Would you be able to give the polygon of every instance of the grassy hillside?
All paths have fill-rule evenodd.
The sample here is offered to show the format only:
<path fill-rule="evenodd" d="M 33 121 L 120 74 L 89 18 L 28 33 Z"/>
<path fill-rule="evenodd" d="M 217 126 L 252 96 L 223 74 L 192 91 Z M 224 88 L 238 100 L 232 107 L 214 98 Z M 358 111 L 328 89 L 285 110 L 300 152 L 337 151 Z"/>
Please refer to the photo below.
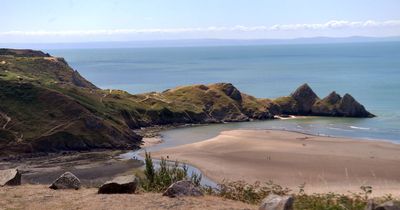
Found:
<path fill-rule="evenodd" d="M 159 93 L 155 92 L 133 95 L 121 90 L 101 90 L 85 79 L 76 71 L 71 68 L 63 58 L 56 58 L 40 51 L 0 49 L 0 149 L 3 154 L 8 154 L 40 152 L 54 152 L 64 150 L 88 150 L 98 148 L 118 148 L 123 149 L 140 147 L 141 138 L 132 129 L 157 125 L 196 123 L 211 123 L 241 121 L 246 121 L 252 119 L 273 119 L 276 114 L 314 114 L 299 111 L 307 97 L 301 89 L 295 92 L 297 97 L 291 96 L 274 100 L 266 99 L 259 99 L 241 92 L 229 83 L 222 83 L 203 85 L 182 86 Z M 341 110 L 346 110 L 349 116 L 365 111 L 364 107 L 354 109 L 353 105 L 360 105 L 351 97 L 346 96 L 341 99 L 341 103 L 333 106 Z M 334 113 L 324 107 L 326 99 L 321 102 L 317 101 L 313 110 L 318 114 L 335 116 L 336 108 Z"/>

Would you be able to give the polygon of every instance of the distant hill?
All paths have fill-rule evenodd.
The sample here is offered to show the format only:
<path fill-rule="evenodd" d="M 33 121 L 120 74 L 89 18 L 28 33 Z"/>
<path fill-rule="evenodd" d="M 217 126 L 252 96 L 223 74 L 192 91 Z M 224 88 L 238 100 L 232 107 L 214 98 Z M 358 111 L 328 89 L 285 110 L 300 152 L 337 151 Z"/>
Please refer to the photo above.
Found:
<path fill-rule="evenodd" d="M 0 43 L 0 47 L 23 49 L 29 48 L 38 49 L 63 49 L 86 48 L 137 48 L 160 47 L 190 47 L 223 46 L 245 46 L 268 45 L 306 44 L 322 44 L 345 43 L 383 42 L 400 42 L 400 36 L 388 37 L 369 37 L 355 36 L 353 37 L 341 37 L 343 38 L 325 37 L 299 38 L 293 39 L 251 39 L 247 40 L 235 39 L 193 39 L 171 40 L 160 40 L 138 41 L 114 42 L 95 42 L 73 43 Z"/>

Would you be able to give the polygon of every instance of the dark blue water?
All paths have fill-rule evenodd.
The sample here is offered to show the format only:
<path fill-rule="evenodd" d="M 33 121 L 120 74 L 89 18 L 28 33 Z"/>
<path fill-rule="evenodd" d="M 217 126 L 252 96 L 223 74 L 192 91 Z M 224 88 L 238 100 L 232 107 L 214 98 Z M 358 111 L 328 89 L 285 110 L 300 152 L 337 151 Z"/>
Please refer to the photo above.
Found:
<path fill-rule="evenodd" d="M 338 44 L 258 46 L 163 48 L 101 49 L 84 49 L 46 50 L 54 55 L 65 57 L 69 63 L 85 77 L 101 88 L 123 89 L 132 93 L 137 93 L 162 90 L 180 85 L 221 82 L 231 82 L 242 91 L 258 97 L 267 97 L 272 98 L 289 94 L 297 87 L 306 81 L 321 98 L 327 95 L 330 91 L 335 90 L 341 94 L 349 92 L 370 111 L 379 117 L 371 119 L 315 118 L 292 120 L 228 124 L 208 127 L 190 128 L 187 132 L 197 132 L 196 129 L 203 130 L 215 129 L 215 131 L 234 128 L 283 128 L 324 135 L 345 136 L 372 139 L 388 139 L 400 142 L 400 42 L 387 42 L 385 43 L 370 43 Z"/>

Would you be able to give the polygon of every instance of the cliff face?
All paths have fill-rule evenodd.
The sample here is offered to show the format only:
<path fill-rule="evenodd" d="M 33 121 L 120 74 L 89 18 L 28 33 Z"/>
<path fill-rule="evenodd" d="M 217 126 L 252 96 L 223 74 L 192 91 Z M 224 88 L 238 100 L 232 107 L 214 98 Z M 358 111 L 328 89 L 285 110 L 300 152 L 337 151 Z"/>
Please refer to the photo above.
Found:
<path fill-rule="evenodd" d="M 317 115 L 326 116 L 333 116 L 356 117 L 374 117 L 374 115 L 368 112 L 365 107 L 355 100 L 350 94 L 346 94 L 342 97 L 338 94 L 336 92 L 332 92 L 332 93 L 322 100 L 314 104 L 311 111 Z"/>
<path fill-rule="evenodd" d="M 347 117 L 374 117 L 374 115 L 367 111 L 363 105 L 358 102 L 349 94 L 345 94 L 343 98 L 338 94 L 334 91 L 327 96 L 321 100 L 313 91 L 307 84 L 302 84 L 295 92 L 290 95 L 292 96 L 278 98 L 274 102 L 278 104 L 280 108 L 280 112 L 283 114 L 304 115 L 324 116 Z"/>
<path fill-rule="evenodd" d="M 343 98 L 333 92 L 321 101 L 308 85 L 304 84 L 289 96 L 273 100 L 267 99 L 261 99 L 242 93 L 230 83 L 222 83 L 203 85 L 182 86 L 159 93 L 154 92 L 134 95 L 118 90 L 101 90 L 85 79 L 76 71 L 69 67 L 66 61 L 61 58 L 56 58 L 40 51 L 0 49 L 0 154 L 14 154 L 40 152 L 54 152 L 66 150 L 88 150 L 97 148 L 108 149 L 125 149 L 138 148 L 142 138 L 134 133 L 132 129 L 156 125 L 195 123 L 213 123 L 222 122 L 245 121 L 252 119 L 272 119 L 278 114 L 311 115 L 361 117 L 373 117 L 370 113 L 350 95 L 346 94 Z"/>

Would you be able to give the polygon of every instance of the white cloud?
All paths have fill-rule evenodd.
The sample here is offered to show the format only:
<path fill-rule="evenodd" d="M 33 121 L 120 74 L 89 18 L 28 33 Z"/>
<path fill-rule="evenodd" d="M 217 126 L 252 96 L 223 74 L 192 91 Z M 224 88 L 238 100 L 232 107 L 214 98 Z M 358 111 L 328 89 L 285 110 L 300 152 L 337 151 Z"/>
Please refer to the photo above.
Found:
<path fill-rule="evenodd" d="M 166 34 L 206 32 L 259 32 L 282 31 L 289 31 L 304 30 L 308 31 L 312 30 L 347 29 L 379 28 L 388 27 L 400 27 L 400 20 L 374 21 L 376 20 L 358 21 L 333 20 L 325 23 L 299 24 L 279 24 L 271 26 L 242 26 L 240 25 L 228 27 L 219 27 L 215 26 L 205 27 L 170 28 L 159 28 L 137 29 L 132 29 L 88 30 L 73 30 L 51 31 L 42 30 L 34 31 L 14 31 L 0 32 L 0 36 L 92 36 L 101 35 L 105 36 L 118 35 L 147 34 Z"/>
<path fill-rule="evenodd" d="M 275 25 L 269 28 L 269 29 L 276 30 L 309 30 L 307 29 L 316 30 L 334 29 L 347 28 L 361 28 L 382 27 L 399 27 L 400 25 L 400 20 L 377 21 L 372 20 L 362 21 L 357 21 L 333 20 L 325 23 L 319 24 L 295 24 L 279 25 Z"/>

